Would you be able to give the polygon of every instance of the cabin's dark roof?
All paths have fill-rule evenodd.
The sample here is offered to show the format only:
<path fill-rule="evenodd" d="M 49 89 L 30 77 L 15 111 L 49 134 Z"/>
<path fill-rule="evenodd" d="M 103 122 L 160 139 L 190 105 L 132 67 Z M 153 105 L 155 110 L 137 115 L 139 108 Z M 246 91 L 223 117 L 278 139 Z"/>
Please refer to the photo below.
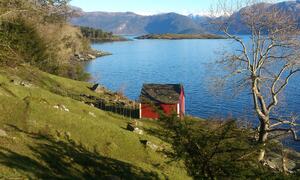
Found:
<path fill-rule="evenodd" d="M 140 95 L 139 101 L 143 103 L 155 103 L 174 104 L 179 102 L 179 101 L 181 90 L 183 89 L 181 84 L 144 84 Z"/>

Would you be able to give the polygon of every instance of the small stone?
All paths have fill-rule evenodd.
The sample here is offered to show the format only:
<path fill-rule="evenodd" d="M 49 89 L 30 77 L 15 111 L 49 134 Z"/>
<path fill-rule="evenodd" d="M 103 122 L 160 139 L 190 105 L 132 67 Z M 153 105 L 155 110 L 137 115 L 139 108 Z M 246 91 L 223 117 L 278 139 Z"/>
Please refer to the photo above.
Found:
<path fill-rule="evenodd" d="M 91 116 L 96 118 L 96 116 L 93 112 L 89 112 L 89 116 L 90 114 Z"/>
<path fill-rule="evenodd" d="M 6 132 L 7 131 L 3 131 L 5 130 L 0 129 L 0 137 L 7 137 L 8 136 Z"/>
<path fill-rule="evenodd" d="M 143 135 L 143 130 L 140 129 L 136 127 L 136 129 L 135 127 L 133 132 L 139 134 L 139 135 Z"/>
<path fill-rule="evenodd" d="M 62 110 L 66 111 L 67 112 L 71 111 L 63 105 L 61 105 Z"/>
<path fill-rule="evenodd" d="M 163 149 L 163 148 L 147 140 L 141 140 L 140 142 L 146 146 L 147 147 L 148 147 L 154 151 L 162 151 Z"/>
<path fill-rule="evenodd" d="M 68 139 L 72 138 L 71 137 L 71 133 L 69 132 L 65 132 L 65 137 Z"/>
<path fill-rule="evenodd" d="M 146 146 L 155 151 L 159 150 L 158 149 L 158 146 L 149 141 L 148 141 L 146 145 Z"/>
<path fill-rule="evenodd" d="M 57 109 L 61 109 L 59 110 L 69 112 L 71 111 L 67 108 L 66 107 L 66 106 L 58 104 L 58 105 L 53 106 L 53 108 Z"/>

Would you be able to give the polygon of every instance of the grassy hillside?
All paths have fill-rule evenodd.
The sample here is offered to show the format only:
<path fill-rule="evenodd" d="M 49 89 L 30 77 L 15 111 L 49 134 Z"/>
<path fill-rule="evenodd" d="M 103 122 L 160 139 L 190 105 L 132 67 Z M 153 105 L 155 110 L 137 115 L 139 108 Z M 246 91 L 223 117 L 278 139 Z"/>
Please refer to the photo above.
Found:
<path fill-rule="evenodd" d="M 125 178 L 169 179 L 189 179 L 181 163 L 171 161 L 165 154 L 144 146 L 139 140 L 148 140 L 170 152 L 171 145 L 156 137 L 146 133 L 140 135 L 126 130 L 127 123 L 133 121 L 92 107 L 78 100 L 81 94 L 93 95 L 98 97 L 105 96 L 105 93 L 97 94 L 89 89 L 92 84 L 67 79 L 48 74 L 31 67 L 22 66 L 15 68 L 0 68 L 0 129 L 2 133 L 0 137 L 0 178 L 43 178 L 76 179 L 101 177 L 115 175 Z M 143 121 L 138 124 L 143 129 L 155 129 L 160 127 L 151 122 Z"/>

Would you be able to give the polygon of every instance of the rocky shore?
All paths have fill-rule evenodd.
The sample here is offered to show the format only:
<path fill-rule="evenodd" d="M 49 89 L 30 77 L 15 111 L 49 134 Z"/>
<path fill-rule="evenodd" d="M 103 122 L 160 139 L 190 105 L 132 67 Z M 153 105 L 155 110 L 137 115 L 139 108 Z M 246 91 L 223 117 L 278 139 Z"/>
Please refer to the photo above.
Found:
<path fill-rule="evenodd" d="M 99 57 L 108 56 L 108 55 L 112 55 L 111 53 L 103 51 L 94 50 L 90 50 L 90 51 L 78 53 L 75 53 L 72 59 L 72 60 L 81 62 L 88 61 L 95 59 Z"/>

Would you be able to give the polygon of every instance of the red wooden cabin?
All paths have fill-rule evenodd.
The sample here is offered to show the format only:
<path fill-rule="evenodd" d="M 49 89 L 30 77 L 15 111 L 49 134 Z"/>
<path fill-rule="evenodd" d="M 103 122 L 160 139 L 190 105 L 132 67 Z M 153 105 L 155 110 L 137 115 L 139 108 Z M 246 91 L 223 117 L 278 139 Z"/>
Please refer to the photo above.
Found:
<path fill-rule="evenodd" d="M 184 89 L 182 85 L 180 84 L 144 84 L 142 88 L 139 100 L 140 102 L 140 118 L 144 118 L 157 119 L 159 118 L 159 114 L 158 111 L 160 110 L 167 115 L 170 115 L 176 113 L 179 117 L 183 117 L 185 113 L 185 98 Z"/>

